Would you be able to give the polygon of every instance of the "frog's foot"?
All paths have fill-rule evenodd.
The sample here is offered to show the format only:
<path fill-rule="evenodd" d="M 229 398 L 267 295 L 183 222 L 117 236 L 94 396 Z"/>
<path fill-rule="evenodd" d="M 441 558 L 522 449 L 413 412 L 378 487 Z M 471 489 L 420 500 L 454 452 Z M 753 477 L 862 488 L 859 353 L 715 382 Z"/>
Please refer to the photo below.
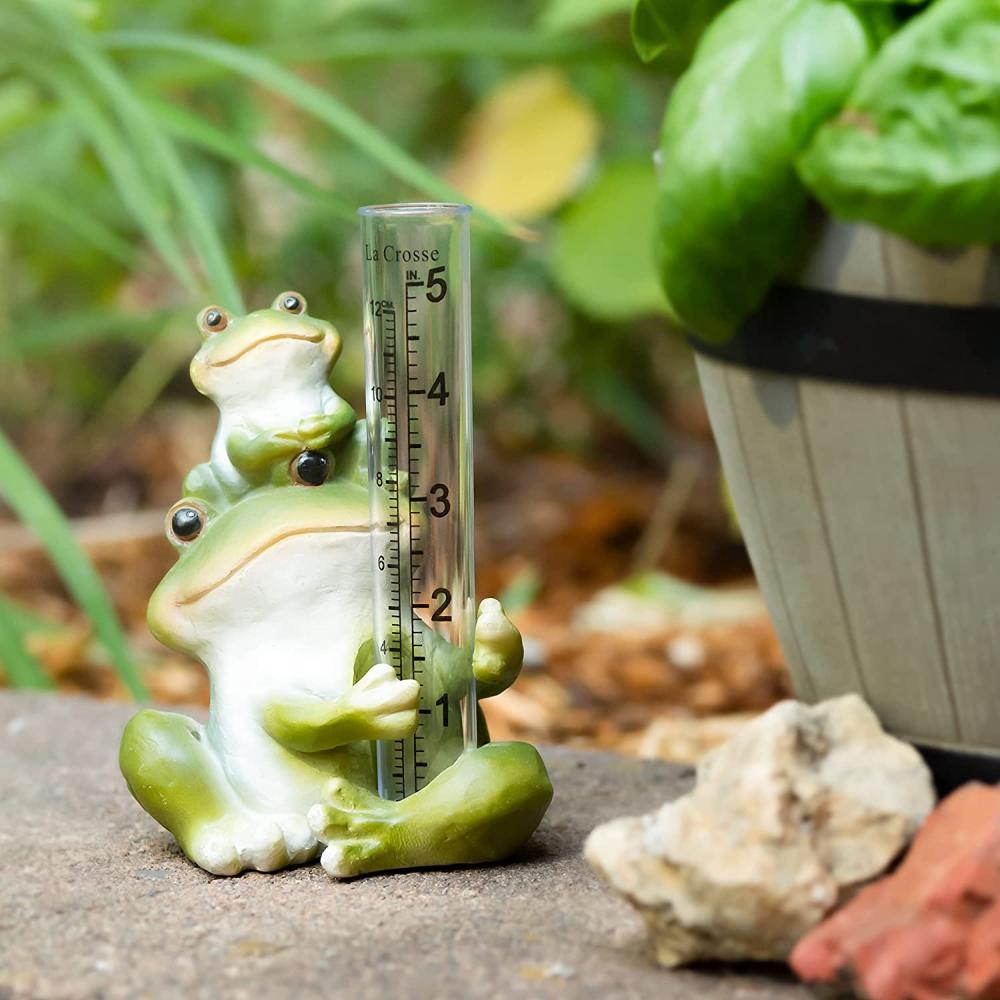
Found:
<path fill-rule="evenodd" d="M 393 863 L 395 838 L 394 829 L 400 818 L 399 804 L 385 799 L 344 779 L 336 778 L 330 781 L 325 790 L 325 802 L 313 806 L 308 813 L 308 822 L 315 837 L 327 846 L 321 857 L 321 865 L 332 876 L 345 878 L 371 871 L 401 866 Z"/>
<path fill-rule="evenodd" d="M 500 602 L 492 597 L 481 601 L 476 622 L 473 659 L 473 669 L 480 698 L 490 697 L 505 690 L 518 678 L 523 660 L 523 641 L 517 628 L 508 618 Z"/>
<path fill-rule="evenodd" d="M 237 814 L 199 828 L 182 846 L 191 860 L 212 874 L 230 876 L 249 870 L 269 872 L 312 861 L 320 849 L 305 817 L 294 814 L 259 816 Z"/>
<path fill-rule="evenodd" d="M 385 800 L 340 778 L 329 782 L 325 802 L 312 807 L 307 818 L 318 839 L 328 845 L 321 858 L 324 870 L 337 877 L 349 877 L 381 870 L 483 863 L 503 859 L 519 848 L 534 831 L 551 801 L 552 787 L 541 759 L 534 747 L 524 743 L 496 743 L 467 752 L 415 794 L 399 802 Z"/>
<path fill-rule="evenodd" d="M 206 741 L 203 725 L 178 714 L 144 710 L 135 715 L 124 730 L 120 751 L 120 767 L 132 793 L 143 808 L 175 837 L 182 850 L 194 862 L 214 875 L 234 875 L 246 869 L 268 871 L 311 860 L 318 851 L 318 844 L 303 816 L 288 814 L 269 816 L 249 812 L 233 792 L 216 757 Z"/>

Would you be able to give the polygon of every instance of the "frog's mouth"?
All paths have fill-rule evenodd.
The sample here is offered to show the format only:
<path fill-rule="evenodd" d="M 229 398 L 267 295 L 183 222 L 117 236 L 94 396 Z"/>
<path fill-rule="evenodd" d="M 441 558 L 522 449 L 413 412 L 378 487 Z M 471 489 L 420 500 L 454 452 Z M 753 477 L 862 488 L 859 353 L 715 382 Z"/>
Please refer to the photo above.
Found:
<path fill-rule="evenodd" d="M 245 556 L 210 583 L 193 591 L 180 596 L 177 600 L 178 605 L 191 605 L 201 600 L 210 593 L 224 585 L 242 569 L 254 561 L 271 548 L 293 537 L 309 535 L 369 533 L 368 525 L 338 525 L 320 527 L 312 526 L 292 528 L 280 532 L 249 551 Z"/>
<path fill-rule="evenodd" d="M 321 329 L 311 333 L 286 332 L 268 335 L 242 347 L 233 354 L 227 357 L 209 362 L 208 367 L 223 367 L 233 363 L 265 343 L 283 340 L 296 340 L 311 343 L 320 343 L 324 337 L 324 333 Z"/>

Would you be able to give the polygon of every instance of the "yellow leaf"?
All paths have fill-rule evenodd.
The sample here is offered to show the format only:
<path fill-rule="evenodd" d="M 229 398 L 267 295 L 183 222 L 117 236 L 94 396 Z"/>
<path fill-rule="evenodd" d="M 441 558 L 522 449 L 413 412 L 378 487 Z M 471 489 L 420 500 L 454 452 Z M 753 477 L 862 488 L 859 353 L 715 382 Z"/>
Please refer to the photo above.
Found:
<path fill-rule="evenodd" d="M 539 68 L 511 78 L 493 90 L 473 112 L 458 154 L 449 171 L 450 180 L 470 200 L 498 215 L 524 220 L 541 217 L 557 207 L 576 187 L 595 151 L 599 130 L 597 118 L 590 106 L 572 90 L 565 76 L 554 68 Z"/>

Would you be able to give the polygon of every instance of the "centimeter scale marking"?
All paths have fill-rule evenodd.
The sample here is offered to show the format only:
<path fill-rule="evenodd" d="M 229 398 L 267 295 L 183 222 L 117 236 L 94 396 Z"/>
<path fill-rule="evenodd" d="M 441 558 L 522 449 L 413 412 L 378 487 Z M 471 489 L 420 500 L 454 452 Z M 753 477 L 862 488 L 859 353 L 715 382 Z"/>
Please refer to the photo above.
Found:
<path fill-rule="evenodd" d="M 421 680 L 425 659 L 419 609 L 429 608 L 429 603 L 418 600 L 423 591 L 419 583 L 423 549 L 414 546 L 421 541 L 422 520 L 421 505 L 428 497 L 415 494 L 420 474 L 420 422 L 414 414 L 419 409 L 412 397 L 428 391 L 416 385 L 419 366 L 417 351 L 421 338 L 417 323 L 413 289 L 425 285 L 408 270 L 405 286 L 403 355 L 406 363 L 405 376 L 400 380 L 397 368 L 397 336 L 395 303 L 387 300 L 381 302 L 384 368 L 383 405 L 387 427 L 385 436 L 386 466 L 392 471 L 386 476 L 389 542 L 386 568 L 390 576 L 390 630 L 386 653 L 399 678 Z M 417 730 L 413 735 L 393 741 L 391 778 L 398 799 L 413 793 L 423 786 L 427 766 L 423 719 L 432 710 L 421 705 Z M 400 494 L 403 483 L 406 495 L 404 516 Z M 400 410 L 402 415 L 403 435 L 400 439 Z"/>

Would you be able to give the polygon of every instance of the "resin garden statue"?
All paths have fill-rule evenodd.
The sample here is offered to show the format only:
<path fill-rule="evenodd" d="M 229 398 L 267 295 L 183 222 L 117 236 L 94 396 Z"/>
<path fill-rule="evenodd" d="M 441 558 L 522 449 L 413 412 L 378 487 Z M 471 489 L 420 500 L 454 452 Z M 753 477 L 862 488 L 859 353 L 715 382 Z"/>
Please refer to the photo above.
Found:
<path fill-rule="evenodd" d="M 327 381 L 341 346 L 333 327 L 308 316 L 303 298 L 289 291 L 270 308 L 235 318 L 216 306 L 202 311 L 199 322 L 205 341 L 191 366 L 194 384 L 217 403 L 221 417 L 210 460 L 191 471 L 165 525 L 179 558 L 150 598 L 148 623 L 159 640 L 204 662 L 211 678 L 211 703 L 207 725 L 178 714 L 143 709 L 128 723 L 121 742 L 120 766 L 134 798 L 173 835 L 188 858 L 210 873 L 232 876 L 249 869 L 271 871 L 321 858 L 326 871 L 341 878 L 381 870 L 497 861 L 515 851 L 535 831 L 553 792 L 544 765 L 530 744 L 488 742 L 480 719 L 480 746 L 464 751 L 445 730 L 430 728 L 430 780 L 414 794 L 397 802 L 378 796 L 374 742 L 412 735 L 418 724 L 419 686 L 377 659 L 372 638 L 372 581 L 365 427 Z M 495 599 L 481 604 L 471 657 L 429 634 L 426 667 L 438 672 L 438 684 L 458 699 L 474 673 L 480 698 L 500 693 L 516 679 L 522 660 L 522 640 Z"/>

